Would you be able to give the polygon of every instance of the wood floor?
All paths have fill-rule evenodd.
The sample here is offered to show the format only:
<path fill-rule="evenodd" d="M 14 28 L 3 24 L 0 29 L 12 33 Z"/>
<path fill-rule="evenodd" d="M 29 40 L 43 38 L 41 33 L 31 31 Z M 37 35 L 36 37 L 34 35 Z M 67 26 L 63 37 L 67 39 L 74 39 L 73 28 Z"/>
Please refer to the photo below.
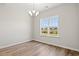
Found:
<path fill-rule="evenodd" d="M 46 44 L 40 42 L 34 41 L 29 41 L 31 42 L 27 42 L 10 47 L 1 49 L 0 50 L 0 56 L 79 56 L 79 52 L 73 51 L 66 49 L 54 46 Z"/>

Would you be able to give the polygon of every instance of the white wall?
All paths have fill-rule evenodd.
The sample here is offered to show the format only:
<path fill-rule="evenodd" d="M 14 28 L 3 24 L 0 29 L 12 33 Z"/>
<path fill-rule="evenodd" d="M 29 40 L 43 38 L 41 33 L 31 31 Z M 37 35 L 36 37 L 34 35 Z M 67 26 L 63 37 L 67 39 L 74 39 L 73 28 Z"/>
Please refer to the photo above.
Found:
<path fill-rule="evenodd" d="M 32 32 L 31 34 L 32 30 L 32 26 L 31 28 L 32 25 L 32 23 L 31 19 L 32 19 L 26 12 L 24 8 L 16 6 L 17 7 L 8 5 L 3 5 L 1 6 L 0 7 L 0 48 L 6 47 L 11 45 L 23 42 L 26 42 L 32 39 Z"/>
<path fill-rule="evenodd" d="M 77 8 L 76 4 L 64 4 L 59 6 L 58 6 L 54 8 L 52 8 L 48 10 L 41 12 L 39 16 L 34 19 L 34 40 L 40 41 L 46 43 L 59 46 L 62 47 L 74 50 L 79 51 L 79 32 L 78 28 L 79 30 L 78 24 L 79 26 L 78 20 L 79 22 L 78 17 L 78 13 L 77 15 L 78 11 L 77 13 Z M 56 15 L 60 16 L 60 30 L 59 28 L 60 32 L 60 37 L 57 38 L 53 37 L 44 37 L 40 36 L 40 29 L 39 31 L 40 27 L 40 23 L 38 22 L 40 22 L 40 18 L 48 17 L 51 16 L 55 16 Z"/>

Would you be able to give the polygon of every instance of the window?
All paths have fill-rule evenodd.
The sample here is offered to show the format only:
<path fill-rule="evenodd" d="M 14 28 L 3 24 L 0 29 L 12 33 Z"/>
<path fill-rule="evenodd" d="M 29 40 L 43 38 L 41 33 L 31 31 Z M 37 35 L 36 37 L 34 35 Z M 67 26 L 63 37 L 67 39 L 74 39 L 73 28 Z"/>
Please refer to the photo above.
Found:
<path fill-rule="evenodd" d="M 48 36 L 57 37 L 59 36 L 59 16 L 51 16 L 51 17 L 40 19 L 40 35 L 44 36 Z"/>

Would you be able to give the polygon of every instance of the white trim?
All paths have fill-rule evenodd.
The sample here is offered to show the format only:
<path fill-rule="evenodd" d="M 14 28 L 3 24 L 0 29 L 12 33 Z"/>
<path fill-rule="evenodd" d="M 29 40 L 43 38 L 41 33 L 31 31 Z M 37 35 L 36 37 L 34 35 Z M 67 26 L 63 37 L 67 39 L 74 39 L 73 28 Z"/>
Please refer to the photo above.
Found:
<path fill-rule="evenodd" d="M 79 50 L 77 49 L 72 48 L 65 46 L 55 44 L 44 41 L 39 40 L 35 39 L 31 39 L 33 40 L 21 41 L 23 42 L 18 42 L 11 44 L 6 45 L 4 46 L 0 46 L 0 49 L 12 46 L 19 44 L 26 42 L 28 42 L 34 40 L 40 42 L 42 42 L 48 44 L 53 45 L 64 48 L 72 50 L 77 51 L 79 52 Z"/>
<path fill-rule="evenodd" d="M 26 42 L 32 41 L 30 40 L 26 40 L 28 41 L 23 41 L 10 44 L 4 46 L 0 46 L 0 49 L 9 47 L 19 44 Z"/>
<path fill-rule="evenodd" d="M 64 48 L 72 50 L 77 51 L 79 52 L 79 49 L 72 48 L 65 46 L 55 44 L 44 41 L 35 39 L 32 39 L 39 42 L 41 42 L 52 45 Z"/>

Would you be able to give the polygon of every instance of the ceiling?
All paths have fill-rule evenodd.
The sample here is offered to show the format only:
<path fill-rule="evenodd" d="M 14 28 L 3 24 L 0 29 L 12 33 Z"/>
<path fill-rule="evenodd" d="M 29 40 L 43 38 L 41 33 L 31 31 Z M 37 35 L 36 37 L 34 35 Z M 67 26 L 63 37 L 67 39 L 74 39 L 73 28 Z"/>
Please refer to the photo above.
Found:
<path fill-rule="evenodd" d="M 40 11 L 42 11 L 55 7 L 61 4 L 62 3 L 0 3 L 0 5 L 5 5 L 13 7 L 22 7 L 26 9 L 27 11 L 31 10 L 35 9 L 34 10 L 42 12 Z"/>

